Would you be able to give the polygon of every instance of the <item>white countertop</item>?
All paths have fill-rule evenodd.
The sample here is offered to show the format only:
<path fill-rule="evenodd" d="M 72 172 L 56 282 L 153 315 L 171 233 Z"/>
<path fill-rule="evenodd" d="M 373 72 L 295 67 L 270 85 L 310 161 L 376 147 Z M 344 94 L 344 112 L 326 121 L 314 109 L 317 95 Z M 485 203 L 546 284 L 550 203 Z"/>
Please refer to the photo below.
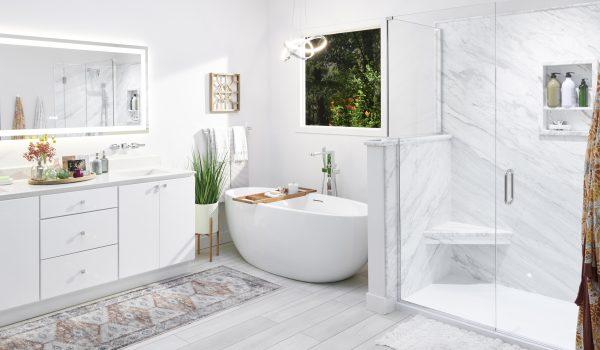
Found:
<path fill-rule="evenodd" d="M 0 186 L 0 201 L 5 200 L 37 196 L 83 190 L 132 184 L 165 180 L 193 176 L 194 172 L 189 170 L 172 169 L 162 168 L 120 170 L 97 176 L 92 180 L 77 183 L 57 185 L 30 185 L 27 180 L 15 180 L 13 184 Z"/>

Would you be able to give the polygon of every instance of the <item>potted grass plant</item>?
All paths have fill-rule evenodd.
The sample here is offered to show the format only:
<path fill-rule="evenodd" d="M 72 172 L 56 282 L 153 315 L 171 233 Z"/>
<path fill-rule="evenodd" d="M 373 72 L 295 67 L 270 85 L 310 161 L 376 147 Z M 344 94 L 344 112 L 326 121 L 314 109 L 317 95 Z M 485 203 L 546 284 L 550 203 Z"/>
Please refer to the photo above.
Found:
<path fill-rule="evenodd" d="M 216 155 L 210 148 L 203 156 L 193 151 L 192 160 L 192 167 L 195 174 L 195 221 L 196 233 L 200 233 L 205 234 L 210 232 L 210 220 L 212 217 L 212 232 L 218 231 L 219 201 L 222 193 L 225 176 L 225 163 L 224 159 L 218 159 Z"/>

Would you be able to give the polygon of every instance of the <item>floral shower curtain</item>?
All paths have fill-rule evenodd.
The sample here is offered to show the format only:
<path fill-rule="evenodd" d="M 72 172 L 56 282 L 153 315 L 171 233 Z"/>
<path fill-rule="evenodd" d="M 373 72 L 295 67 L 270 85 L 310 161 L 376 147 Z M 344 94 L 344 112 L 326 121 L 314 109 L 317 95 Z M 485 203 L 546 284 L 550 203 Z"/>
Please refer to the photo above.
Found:
<path fill-rule="evenodd" d="M 593 116 L 589 134 L 585 165 L 582 225 L 582 250 L 583 258 L 581 282 L 576 302 L 579 307 L 579 312 L 576 339 L 576 350 L 600 350 L 600 283 L 599 279 L 600 273 L 598 263 L 600 259 L 600 133 L 600 84 L 598 84 Z"/>

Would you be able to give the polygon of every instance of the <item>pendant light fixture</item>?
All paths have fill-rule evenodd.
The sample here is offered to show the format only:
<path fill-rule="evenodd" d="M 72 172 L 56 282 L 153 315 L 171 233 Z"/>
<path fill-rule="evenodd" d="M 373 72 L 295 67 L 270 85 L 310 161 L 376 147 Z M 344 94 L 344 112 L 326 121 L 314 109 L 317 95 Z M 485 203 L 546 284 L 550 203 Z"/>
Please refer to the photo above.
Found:
<path fill-rule="evenodd" d="M 302 60 L 308 60 L 316 54 L 326 48 L 328 42 L 325 36 L 320 35 L 303 38 L 299 38 L 285 41 L 281 56 L 282 61 L 288 61 L 292 56 Z"/>
<path fill-rule="evenodd" d="M 322 35 L 315 35 L 313 36 L 292 39 L 285 41 L 283 47 L 281 55 L 281 61 L 287 61 L 292 57 L 294 57 L 303 60 L 307 60 L 314 56 L 317 53 L 325 49 L 328 43 L 326 37 Z M 296 0 L 293 1 L 292 18 L 292 24 L 294 24 L 296 4 Z M 305 4 L 305 20 L 306 18 L 306 2 Z"/>

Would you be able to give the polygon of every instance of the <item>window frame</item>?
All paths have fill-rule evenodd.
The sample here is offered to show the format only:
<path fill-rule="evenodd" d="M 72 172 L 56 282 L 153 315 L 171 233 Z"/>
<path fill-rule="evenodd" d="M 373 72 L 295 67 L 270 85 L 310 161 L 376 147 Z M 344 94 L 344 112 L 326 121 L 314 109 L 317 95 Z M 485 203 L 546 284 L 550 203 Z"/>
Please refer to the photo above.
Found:
<path fill-rule="evenodd" d="M 338 25 L 322 27 L 316 27 L 304 30 L 302 35 L 306 37 L 314 35 L 330 35 L 365 30 L 380 29 L 381 65 L 381 128 L 353 127 L 310 125 L 306 125 L 306 73 L 305 68 L 306 61 L 299 60 L 295 60 L 298 65 L 299 77 L 300 109 L 298 133 L 324 134 L 377 137 L 386 137 L 389 135 L 388 124 L 388 95 L 387 91 L 388 85 L 387 68 L 388 64 L 387 43 L 387 20 L 377 20 L 365 21 L 358 24 L 348 25 Z"/>

